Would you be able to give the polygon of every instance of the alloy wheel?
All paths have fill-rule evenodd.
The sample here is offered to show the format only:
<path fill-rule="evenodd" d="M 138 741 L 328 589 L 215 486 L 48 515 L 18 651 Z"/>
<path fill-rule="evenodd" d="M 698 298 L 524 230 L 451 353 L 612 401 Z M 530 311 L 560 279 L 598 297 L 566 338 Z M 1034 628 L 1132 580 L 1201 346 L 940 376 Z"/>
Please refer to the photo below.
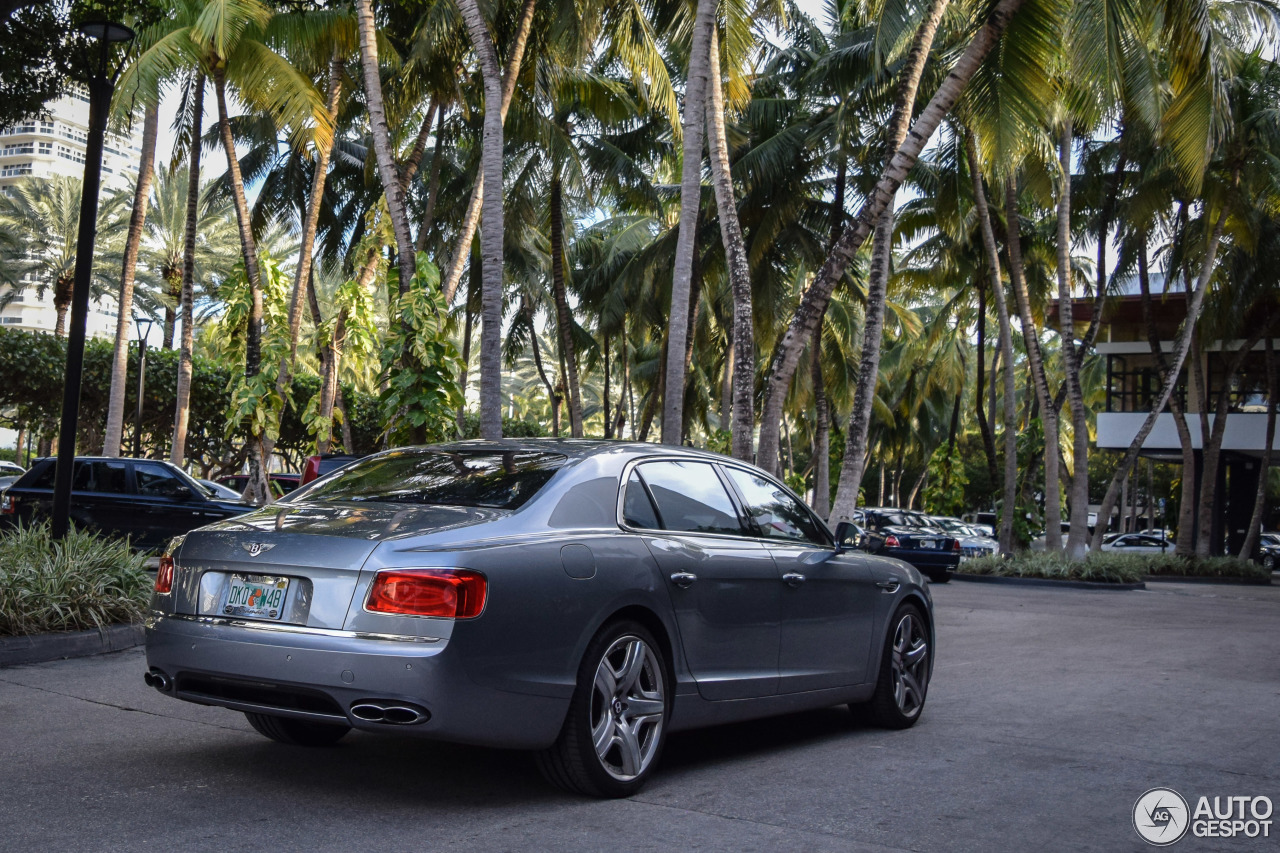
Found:
<path fill-rule="evenodd" d="M 924 702 L 929 674 L 929 651 L 925 626 L 914 612 L 904 612 L 894 630 L 891 660 L 891 675 L 894 700 L 900 712 L 907 717 L 913 717 L 919 714 Z"/>
<path fill-rule="evenodd" d="M 664 682 L 658 658 L 647 642 L 633 635 L 624 635 L 613 642 L 599 661 L 593 685 L 590 716 L 592 742 L 601 765 L 610 776 L 620 781 L 630 781 L 642 774 L 653 760 L 660 742 L 665 715 Z"/>

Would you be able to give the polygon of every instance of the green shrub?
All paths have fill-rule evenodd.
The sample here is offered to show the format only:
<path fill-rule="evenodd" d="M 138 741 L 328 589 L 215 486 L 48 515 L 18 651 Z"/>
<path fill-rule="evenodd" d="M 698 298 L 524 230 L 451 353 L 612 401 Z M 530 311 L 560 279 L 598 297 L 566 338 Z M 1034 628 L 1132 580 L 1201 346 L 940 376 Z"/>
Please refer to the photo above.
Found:
<path fill-rule="evenodd" d="M 1061 555 L 1038 552 L 1024 552 L 1007 559 L 995 556 L 970 560 L 962 564 L 960 571 L 967 574 L 1123 583 L 1140 581 L 1146 576 L 1196 576 L 1246 578 L 1265 578 L 1269 573 L 1255 563 L 1231 557 L 1203 559 L 1190 559 L 1168 554 L 1119 554 L 1112 552 L 1091 553 L 1082 561 L 1071 562 Z"/>
<path fill-rule="evenodd" d="M 79 630 L 138 621 L 144 614 L 153 582 L 145 569 L 145 555 L 134 554 L 126 541 L 116 541 L 73 530 L 62 542 L 53 541 L 47 524 L 0 531 L 0 636 L 21 635 L 50 631 Z"/>

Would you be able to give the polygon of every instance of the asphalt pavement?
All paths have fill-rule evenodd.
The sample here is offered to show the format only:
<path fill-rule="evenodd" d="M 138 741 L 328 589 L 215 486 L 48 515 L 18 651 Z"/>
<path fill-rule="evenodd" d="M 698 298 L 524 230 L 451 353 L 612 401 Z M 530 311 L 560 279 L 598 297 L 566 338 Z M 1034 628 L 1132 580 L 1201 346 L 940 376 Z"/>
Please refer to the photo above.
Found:
<path fill-rule="evenodd" d="M 173 701 L 144 686 L 141 650 L 0 670 L 0 851 L 322 851 L 531 850 L 868 851 L 1146 850 L 1131 824 L 1134 801 L 1151 787 L 1170 786 L 1187 798 L 1261 794 L 1280 804 L 1280 587 L 1150 583 L 1148 591 L 1102 592 L 953 583 L 934 588 L 938 623 L 937 665 L 923 718 L 911 731 L 891 732 L 856 726 L 841 708 L 674 735 L 653 781 L 630 801 L 597 801 L 564 795 L 546 786 L 526 754 L 354 733 L 332 750 L 277 746 L 254 733 L 240 714 Z M 1280 813 L 1270 839 L 1182 839 L 1173 850 L 1275 850 L 1280 829 Z"/>

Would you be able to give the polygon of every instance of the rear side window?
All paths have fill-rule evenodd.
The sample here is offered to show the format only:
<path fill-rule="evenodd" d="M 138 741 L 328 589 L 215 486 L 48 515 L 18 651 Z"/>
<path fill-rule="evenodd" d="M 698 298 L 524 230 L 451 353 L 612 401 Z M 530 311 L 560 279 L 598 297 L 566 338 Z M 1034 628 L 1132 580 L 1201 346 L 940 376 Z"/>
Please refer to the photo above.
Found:
<path fill-rule="evenodd" d="M 126 463 L 110 461 L 76 462 L 72 490 L 79 491 L 118 494 L 128 493 L 126 478 Z"/>
<path fill-rule="evenodd" d="M 295 493 L 294 501 L 386 502 L 431 505 L 479 507 L 514 510 L 528 502 L 567 461 L 562 454 L 539 451 L 460 451 L 450 452 L 409 450 L 377 455 L 358 463 L 329 480 L 318 480 Z"/>
<path fill-rule="evenodd" d="M 660 529 L 661 525 L 656 515 L 654 508 L 637 471 L 633 470 L 627 482 L 623 505 L 623 520 L 629 526 L 642 529 Z"/>
<path fill-rule="evenodd" d="M 712 466 L 708 463 L 677 461 L 643 463 L 637 469 L 653 496 L 663 529 L 670 531 L 712 533 L 735 535 L 743 534 L 733 503 Z"/>

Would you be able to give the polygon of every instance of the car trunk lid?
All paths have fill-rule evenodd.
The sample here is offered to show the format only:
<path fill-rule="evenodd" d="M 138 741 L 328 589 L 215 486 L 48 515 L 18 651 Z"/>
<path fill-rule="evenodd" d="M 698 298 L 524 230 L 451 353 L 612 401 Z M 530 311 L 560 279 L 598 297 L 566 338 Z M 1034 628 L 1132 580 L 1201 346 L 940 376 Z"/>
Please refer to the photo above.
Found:
<path fill-rule="evenodd" d="M 177 613 L 212 617 L 241 618 L 333 629 L 342 629 L 364 562 L 383 541 L 405 533 L 439 532 L 481 523 L 508 514 L 479 508 L 413 505 L 333 503 L 281 503 L 254 513 L 214 524 L 189 533 L 176 557 L 174 608 Z"/>

